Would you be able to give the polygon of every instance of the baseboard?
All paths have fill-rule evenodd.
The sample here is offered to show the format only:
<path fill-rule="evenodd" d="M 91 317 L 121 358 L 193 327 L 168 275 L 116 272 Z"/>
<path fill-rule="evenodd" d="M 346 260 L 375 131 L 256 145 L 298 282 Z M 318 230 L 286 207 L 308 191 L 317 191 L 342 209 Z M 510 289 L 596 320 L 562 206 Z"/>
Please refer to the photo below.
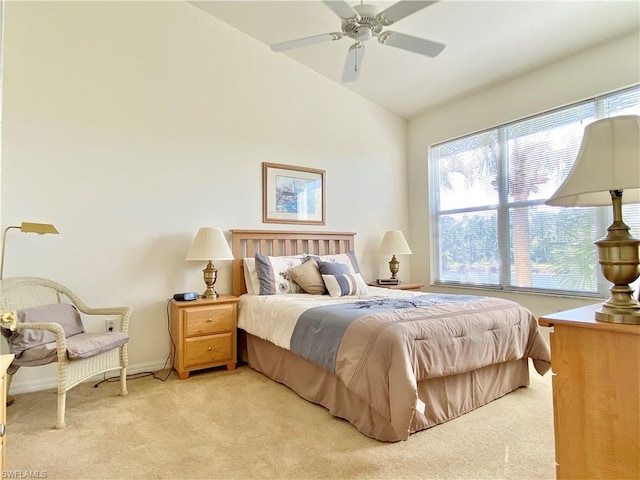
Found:
<path fill-rule="evenodd" d="M 40 367 L 21 367 L 12 380 L 9 393 L 13 395 L 57 388 L 57 373 L 54 369 L 54 376 L 48 375 L 44 378 L 30 379 L 20 380 L 20 372 L 24 369 L 37 369 Z M 162 369 L 165 365 L 165 360 L 141 363 L 133 365 L 130 364 L 127 368 L 127 375 L 129 375 L 146 372 L 154 372 Z M 98 381 L 105 377 L 101 374 L 85 380 L 87 382 Z M 107 377 L 115 376 L 119 375 L 117 371 L 107 372 Z"/>

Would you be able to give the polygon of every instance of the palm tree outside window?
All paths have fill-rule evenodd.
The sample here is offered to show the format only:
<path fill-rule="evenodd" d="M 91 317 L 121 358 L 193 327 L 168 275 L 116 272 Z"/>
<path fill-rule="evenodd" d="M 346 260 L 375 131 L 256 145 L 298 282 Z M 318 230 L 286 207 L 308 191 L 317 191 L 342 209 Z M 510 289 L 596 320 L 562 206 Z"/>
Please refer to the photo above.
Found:
<path fill-rule="evenodd" d="M 545 206 L 544 202 L 555 192 L 570 171 L 579 149 L 585 126 L 600 118 L 628 114 L 640 114 L 640 85 L 627 89 L 432 146 L 429 153 L 432 230 L 435 234 L 434 283 L 442 285 L 474 286 L 517 291 L 531 291 L 606 296 L 610 285 L 601 275 L 593 242 L 604 236 L 610 221 L 610 208 L 565 208 Z M 624 205 L 624 218 L 634 236 L 640 236 L 640 205 Z"/>

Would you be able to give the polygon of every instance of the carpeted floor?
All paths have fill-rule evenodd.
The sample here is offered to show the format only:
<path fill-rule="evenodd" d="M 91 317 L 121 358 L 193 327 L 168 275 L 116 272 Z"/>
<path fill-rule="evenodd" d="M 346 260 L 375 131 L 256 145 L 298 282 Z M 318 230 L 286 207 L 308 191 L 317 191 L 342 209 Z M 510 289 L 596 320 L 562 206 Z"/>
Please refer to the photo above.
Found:
<path fill-rule="evenodd" d="M 72 389 L 67 396 L 67 429 L 54 430 L 56 396 L 53 390 L 14 396 L 17 402 L 7 409 L 7 471 L 52 479 L 204 479 L 317 478 L 554 479 L 553 415 L 550 374 L 540 378 L 532 369 L 530 387 L 521 389 L 457 419 L 413 435 L 406 442 L 382 443 L 365 437 L 347 422 L 333 417 L 322 407 L 307 402 L 285 387 L 244 366 L 233 371 L 216 369 L 194 373 L 188 380 L 180 381 L 173 373 L 165 383 L 149 377 L 128 381 L 129 396 L 117 397 L 118 383 L 84 384 Z"/>

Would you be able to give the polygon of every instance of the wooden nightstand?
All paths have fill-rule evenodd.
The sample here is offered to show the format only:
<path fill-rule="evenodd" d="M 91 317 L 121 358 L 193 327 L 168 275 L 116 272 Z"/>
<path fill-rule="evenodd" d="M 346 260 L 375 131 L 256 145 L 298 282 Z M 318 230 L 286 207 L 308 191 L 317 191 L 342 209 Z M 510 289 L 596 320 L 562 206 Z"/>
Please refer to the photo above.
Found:
<path fill-rule="evenodd" d="M 182 301 L 170 300 L 170 331 L 172 339 L 172 350 L 173 366 L 181 380 L 187 379 L 191 371 L 225 365 L 228 371 L 235 369 L 237 358 L 236 342 L 237 308 L 238 297 L 230 295 L 220 295 L 214 299 L 206 299 L 202 298 L 192 301 Z"/>
<path fill-rule="evenodd" d="M 367 285 L 383 288 L 403 290 L 412 290 L 419 291 L 425 284 L 412 283 L 402 282 L 397 285 L 381 285 L 376 282 L 371 282 Z"/>

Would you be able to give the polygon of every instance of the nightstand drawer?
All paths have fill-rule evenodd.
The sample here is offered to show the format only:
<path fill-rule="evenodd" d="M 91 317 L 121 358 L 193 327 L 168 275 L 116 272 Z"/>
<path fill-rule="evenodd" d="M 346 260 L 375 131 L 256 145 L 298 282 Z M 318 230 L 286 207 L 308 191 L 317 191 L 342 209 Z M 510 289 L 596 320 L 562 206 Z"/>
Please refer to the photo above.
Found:
<path fill-rule="evenodd" d="M 233 360 L 233 336 L 231 332 L 222 334 L 195 338 L 185 339 L 185 366 L 190 367 L 203 364 L 220 363 Z"/>
<path fill-rule="evenodd" d="M 185 309 L 184 313 L 185 329 L 185 336 L 188 337 L 204 335 L 220 332 L 228 332 L 235 328 L 234 304 L 224 304 L 226 305 L 195 307 Z"/>

